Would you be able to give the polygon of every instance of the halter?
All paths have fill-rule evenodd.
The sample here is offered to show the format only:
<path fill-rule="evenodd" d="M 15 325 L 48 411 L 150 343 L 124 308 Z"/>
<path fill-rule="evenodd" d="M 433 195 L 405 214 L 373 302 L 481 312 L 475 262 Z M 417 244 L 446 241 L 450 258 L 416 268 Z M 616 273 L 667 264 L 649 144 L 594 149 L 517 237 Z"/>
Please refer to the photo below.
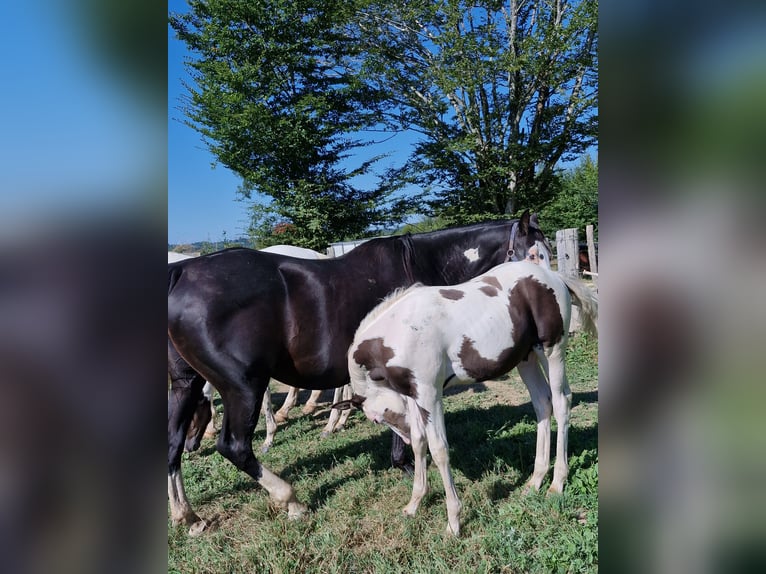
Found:
<path fill-rule="evenodd" d="M 515 255 L 514 246 L 516 236 L 518 228 L 518 221 L 513 223 L 510 234 L 509 244 L 506 257 L 505 262 L 512 261 L 520 261 L 520 259 Z"/>

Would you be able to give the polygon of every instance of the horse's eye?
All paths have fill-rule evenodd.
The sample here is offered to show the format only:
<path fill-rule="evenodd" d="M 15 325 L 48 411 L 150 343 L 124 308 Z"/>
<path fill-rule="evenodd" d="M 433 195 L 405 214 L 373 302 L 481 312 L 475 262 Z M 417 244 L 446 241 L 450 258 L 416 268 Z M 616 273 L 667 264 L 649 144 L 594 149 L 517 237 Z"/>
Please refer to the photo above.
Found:
<path fill-rule="evenodd" d="M 542 254 L 540 254 L 539 257 L 540 259 L 544 259 L 544 255 Z"/>

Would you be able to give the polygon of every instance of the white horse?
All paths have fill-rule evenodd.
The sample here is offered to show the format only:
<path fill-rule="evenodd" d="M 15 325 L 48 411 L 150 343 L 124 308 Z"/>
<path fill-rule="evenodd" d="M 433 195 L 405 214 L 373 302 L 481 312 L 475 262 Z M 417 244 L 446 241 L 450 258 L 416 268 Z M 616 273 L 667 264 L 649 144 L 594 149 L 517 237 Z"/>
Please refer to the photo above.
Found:
<path fill-rule="evenodd" d="M 469 383 L 497 378 L 516 366 L 531 396 L 538 422 L 537 449 L 534 469 L 527 488 L 539 489 L 549 468 L 550 454 L 550 417 L 554 411 L 558 424 L 555 468 L 549 492 L 561 493 L 568 472 L 567 443 L 571 395 L 565 371 L 565 358 L 572 301 L 581 308 L 583 327 L 595 333 L 598 302 L 595 294 L 579 280 L 566 278 L 550 270 L 546 258 L 551 257 L 547 247 L 540 243 L 533 256 L 538 264 L 528 261 L 502 264 L 466 283 L 449 287 L 415 286 L 393 294 L 371 312 L 360 325 L 348 353 L 348 365 L 354 392 L 352 399 L 336 406 L 361 406 L 370 420 L 388 425 L 413 447 L 415 455 L 415 474 L 411 499 L 402 511 L 413 516 L 428 489 L 426 470 L 426 443 L 440 472 L 445 489 L 449 532 L 458 536 L 460 505 L 450 470 L 442 400 L 443 389 L 460 382 Z"/>

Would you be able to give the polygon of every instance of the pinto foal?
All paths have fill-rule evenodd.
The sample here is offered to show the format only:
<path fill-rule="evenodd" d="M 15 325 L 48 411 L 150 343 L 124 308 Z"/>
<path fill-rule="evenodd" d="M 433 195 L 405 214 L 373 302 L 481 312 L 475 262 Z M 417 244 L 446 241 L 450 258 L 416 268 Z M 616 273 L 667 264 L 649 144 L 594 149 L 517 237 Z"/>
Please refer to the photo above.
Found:
<path fill-rule="evenodd" d="M 594 333 L 597 313 L 597 297 L 580 281 L 563 277 L 546 266 L 525 261 L 502 264 L 466 283 L 447 287 L 416 286 L 394 293 L 370 313 L 359 326 L 348 354 L 348 364 L 355 396 L 338 406 L 361 406 L 370 420 L 388 425 L 412 447 L 415 455 L 415 472 L 412 496 L 403 513 L 413 516 L 428 489 L 426 471 L 426 445 L 438 467 L 445 487 L 449 532 L 458 536 L 460 505 L 450 470 L 442 401 L 442 390 L 459 382 L 470 383 L 498 378 L 516 366 L 530 393 L 538 421 L 538 430 L 535 466 L 527 487 L 539 489 L 548 470 L 550 458 L 550 418 L 553 411 L 558 423 L 556 461 L 550 492 L 561 492 L 568 472 L 567 441 L 571 395 L 565 372 L 565 358 L 572 300 L 581 307 L 584 326 Z M 536 255 L 543 258 L 550 255 L 546 247 L 539 243 Z"/>

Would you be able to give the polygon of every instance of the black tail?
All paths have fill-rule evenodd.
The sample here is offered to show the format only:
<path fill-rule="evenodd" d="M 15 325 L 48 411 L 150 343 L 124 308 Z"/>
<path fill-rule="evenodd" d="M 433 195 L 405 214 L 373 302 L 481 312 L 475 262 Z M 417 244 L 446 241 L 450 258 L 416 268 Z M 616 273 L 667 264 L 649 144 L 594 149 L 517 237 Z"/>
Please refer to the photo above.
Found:
<path fill-rule="evenodd" d="M 169 296 L 178 281 L 182 274 L 182 266 L 176 263 L 168 264 L 168 294 Z"/>

